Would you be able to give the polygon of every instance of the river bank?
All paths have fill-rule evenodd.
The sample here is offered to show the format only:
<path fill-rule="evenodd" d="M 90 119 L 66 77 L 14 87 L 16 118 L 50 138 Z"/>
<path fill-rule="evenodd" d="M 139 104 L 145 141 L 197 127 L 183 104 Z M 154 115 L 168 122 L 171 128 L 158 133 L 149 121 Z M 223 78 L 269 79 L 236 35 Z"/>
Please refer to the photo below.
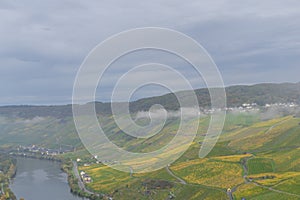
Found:
<path fill-rule="evenodd" d="M 58 199 L 81 200 L 89 200 L 86 198 L 80 197 L 72 193 L 68 183 L 68 176 L 65 172 L 61 170 L 61 162 L 51 161 L 47 160 L 30 158 L 18 157 L 17 160 L 17 172 L 15 177 L 11 180 L 10 185 L 11 190 L 13 191 L 18 199 L 23 198 L 26 200 L 37 200 L 41 199 L 46 200 Z"/>
<path fill-rule="evenodd" d="M 13 192 L 11 190 L 9 186 L 10 185 L 10 181 L 16 174 L 16 163 L 14 159 L 5 154 L 0 154 L 0 185 L 1 183 L 0 192 L 0 199 L 8 199 L 15 200 L 17 199 Z"/>
<path fill-rule="evenodd" d="M 38 154 L 31 153 L 31 154 L 16 153 L 12 153 L 11 156 L 13 156 L 17 158 L 24 158 L 31 159 L 46 160 L 52 162 L 56 162 L 60 163 L 60 168 L 65 174 L 66 172 L 68 184 L 70 188 L 70 192 L 73 194 L 78 196 L 84 198 L 91 200 L 98 200 L 103 199 L 103 195 L 100 195 L 96 193 L 86 190 L 85 187 L 81 187 L 83 183 L 81 183 L 80 177 L 76 176 L 76 173 L 74 173 L 74 166 L 72 160 L 64 158 L 63 156 L 50 156 Z"/>
<path fill-rule="evenodd" d="M 87 190 L 82 182 L 75 172 L 76 169 L 77 171 L 77 168 L 75 168 L 74 163 L 71 161 L 63 161 L 61 167 L 62 165 L 62 169 L 67 175 L 68 173 L 68 180 L 70 188 L 72 193 L 77 195 L 83 197 L 87 198 L 91 200 L 99 200 L 104 199 L 102 195 L 97 194 Z"/>

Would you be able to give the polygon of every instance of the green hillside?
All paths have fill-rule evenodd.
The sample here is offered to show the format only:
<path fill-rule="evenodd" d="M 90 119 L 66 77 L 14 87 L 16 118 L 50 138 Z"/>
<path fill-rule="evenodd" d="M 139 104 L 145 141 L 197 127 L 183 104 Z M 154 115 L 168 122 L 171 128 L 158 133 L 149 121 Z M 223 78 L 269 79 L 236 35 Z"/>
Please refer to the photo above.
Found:
<path fill-rule="evenodd" d="M 100 164 L 93 164 L 89 166 L 81 166 L 80 169 L 85 171 L 93 177 L 95 181 L 87 185 L 91 190 L 104 192 L 110 194 L 117 199 L 128 199 L 127 194 L 139 199 L 166 199 L 170 191 L 177 196 L 182 196 L 186 195 L 186 199 L 228 199 L 226 192 L 227 188 L 233 188 L 233 196 L 237 199 L 245 198 L 248 199 L 300 199 L 300 167 L 300 146 L 298 140 L 300 132 L 300 118 L 296 118 L 289 116 L 262 121 L 256 116 L 245 114 L 237 115 L 227 115 L 227 121 L 224 132 L 221 137 L 219 142 L 206 159 L 198 159 L 199 144 L 202 140 L 203 130 L 199 130 L 199 134 L 193 145 L 189 149 L 183 156 L 169 167 L 169 170 L 177 177 L 185 181 L 186 185 L 182 183 L 169 174 L 168 170 L 164 169 L 148 174 L 135 174 L 131 177 L 129 174 L 111 169 Z M 162 183 L 166 181 L 173 186 L 169 188 L 152 187 L 148 196 L 143 193 L 150 188 L 145 188 L 144 182 L 156 183 L 157 182 Z M 139 145 L 139 142 L 125 141 L 119 143 L 126 147 L 134 147 Z M 207 124 L 204 118 L 201 122 L 204 128 Z M 151 141 L 156 141 L 152 137 Z"/>
<path fill-rule="evenodd" d="M 227 107 L 233 107 L 240 106 L 244 103 L 256 103 L 259 105 L 263 105 L 273 103 L 287 103 L 292 102 L 300 104 L 300 82 L 298 83 L 290 83 L 274 84 L 268 83 L 249 86 L 231 86 L 226 88 L 227 102 Z M 6 106 L 0 107 L 0 116 L 16 117 L 23 118 L 33 118 L 37 116 L 44 117 L 64 118 L 72 116 L 72 105 L 48 106 L 37 106 L 24 105 L 20 106 Z M 179 105 L 175 95 L 171 93 L 165 95 L 141 99 L 136 101 L 130 102 L 130 109 L 133 113 L 144 110 L 149 110 L 150 107 L 155 104 L 159 104 L 163 106 L 168 110 L 178 110 Z M 195 90 L 200 107 L 210 107 L 210 96 L 207 88 Z M 96 102 L 95 105 L 96 110 L 99 115 L 110 115 L 111 113 L 110 103 Z M 189 91 L 183 91 L 175 93 L 183 98 L 188 99 L 191 92 Z"/>
<path fill-rule="evenodd" d="M 138 199 L 166 199 L 171 191 L 177 198 L 184 197 L 191 199 L 227 199 L 226 188 L 234 188 L 233 195 L 238 199 L 245 197 L 249 199 L 299 199 L 300 192 L 297 186 L 300 182 L 300 148 L 299 144 L 300 124 L 300 119 L 292 116 L 288 116 L 262 121 L 259 114 L 228 114 L 224 131 L 219 141 L 207 158 L 203 159 L 198 158 L 199 147 L 208 124 L 208 118 L 200 118 L 200 126 L 198 135 L 193 144 L 181 158 L 171 165 L 169 169 L 173 174 L 186 182 L 186 184 L 182 184 L 165 169 L 147 174 L 135 174 L 131 177 L 128 173 L 119 172 L 99 164 L 93 164 L 85 167 L 81 164 L 80 169 L 89 173 L 94 181 L 86 186 L 91 190 L 112 195 L 116 199 L 126 199 L 133 195 Z M 21 145 L 39 144 L 43 146 L 56 147 L 60 144 L 70 145 L 80 147 L 81 145 L 77 135 L 71 118 L 57 119 L 52 117 L 27 120 L 16 118 L 15 119 L 2 117 L 0 121 L 1 131 L 1 146 L 22 144 Z M 107 134 L 115 143 L 133 152 L 148 152 L 164 145 L 173 137 L 172 132 L 176 131 L 177 125 L 176 120 L 170 120 L 162 133 L 148 139 L 135 139 L 126 135 L 118 129 L 111 117 L 106 117 L 104 121 Z M 86 163 L 93 162 L 88 153 L 84 151 L 65 154 L 65 158 L 82 158 Z M 170 185 L 166 189 L 165 184 Z"/>
<path fill-rule="evenodd" d="M 199 159 L 198 154 L 208 128 L 210 117 L 204 114 L 198 122 L 192 121 L 188 123 L 199 123 L 199 128 L 194 142 L 184 154 L 175 162 L 163 169 L 146 174 L 131 174 L 117 171 L 101 164 L 97 164 L 88 152 L 84 150 L 76 131 L 72 116 L 71 105 L 63 106 L 14 106 L 0 107 L 0 149 L 15 148 L 19 145 L 30 145 L 35 144 L 42 147 L 55 148 L 63 147 L 71 149 L 76 148 L 76 152 L 71 152 L 59 156 L 68 163 L 72 159 L 81 158 L 82 162 L 79 162 L 79 171 L 83 170 L 91 176 L 93 181 L 85 186 L 91 191 L 108 194 L 115 199 L 214 199 L 229 199 L 230 194 L 236 199 L 261 199 L 265 200 L 282 199 L 300 199 L 300 119 L 294 113 L 266 114 L 266 110 L 251 112 L 228 112 L 223 132 L 217 144 L 205 159 Z M 109 103 L 97 103 L 96 108 L 100 123 L 108 138 L 122 148 L 132 152 L 150 152 L 166 145 L 174 136 L 178 128 L 179 120 L 174 117 L 168 119 L 162 131 L 158 134 L 146 139 L 137 139 L 124 133 L 119 129 L 110 113 Z M 263 84 L 252 86 L 235 86 L 227 88 L 229 106 L 239 106 L 244 103 L 255 103 L 263 105 L 267 103 L 286 102 L 292 102 L 299 103 L 300 95 L 299 84 Z M 159 103 L 165 106 L 169 110 L 176 110 L 177 106 L 172 93 L 163 96 L 143 99 L 130 103 L 133 115 L 142 110 L 147 110 L 151 105 Z M 203 106 L 209 106 L 209 100 L 208 91 L 204 89 L 195 90 Z M 180 95 L 187 96 L 189 92 L 180 92 Z M 227 188 L 231 188 L 232 193 L 227 194 Z M 141 120 L 137 123 L 146 123 Z M 150 158 L 148 162 L 153 162 Z"/>

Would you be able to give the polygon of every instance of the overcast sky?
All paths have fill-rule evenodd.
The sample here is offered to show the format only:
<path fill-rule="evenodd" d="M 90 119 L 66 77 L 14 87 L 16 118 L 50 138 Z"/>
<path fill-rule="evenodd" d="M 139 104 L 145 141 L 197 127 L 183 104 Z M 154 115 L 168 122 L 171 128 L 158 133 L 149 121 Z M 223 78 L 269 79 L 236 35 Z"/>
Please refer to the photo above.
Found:
<path fill-rule="evenodd" d="M 216 63 L 223 77 L 225 85 L 246 84 L 251 84 L 263 82 L 299 82 L 300 66 L 300 0 L 283 0 L 279 1 L 271 0 L 224 0 L 208 1 L 194 0 L 185 2 L 177 0 L 157 0 L 147 1 L 133 0 L 129 1 L 97 0 L 84 1 L 70 0 L 0 0 L 0 105 L 17 104 L 58 104 L 71 103 L 73 83 L 78 69 L 86 56 L 96 45 L 112 35 L 128 29 L 149 26 L 170 28 L 184 33 L 198 41 L 209 53 Z M 114 84 L 111 80 L 122 72 L 122 64 L 131 62 L 144 56 L 147 62 L 152 61 L 148 59 L 156 56 L 163 60 L 170 60 L 170 55 L 161 54 L 157 56 L 157 52 L 144 52 L 137 56 L 125 59 L 115 66 L 115 70 L 110 74 L 113 78 L 107 77 L 102 90 L 97 93 L 98 100 L 109 101 L 110 97 L 108 92 Z M 195 88 L 203 87 L 203 82 L 199 79 L 195 78 L 187 66 L 174 58 L 172 61 L 174 65 L 182 67 Z M 166 91 L 160 90 L 154 87 L 147 87 L 136 94 L 134 98 L 159 94 Z M 156 72 L 147 72 L 149 76 L 156 76 Z"/>

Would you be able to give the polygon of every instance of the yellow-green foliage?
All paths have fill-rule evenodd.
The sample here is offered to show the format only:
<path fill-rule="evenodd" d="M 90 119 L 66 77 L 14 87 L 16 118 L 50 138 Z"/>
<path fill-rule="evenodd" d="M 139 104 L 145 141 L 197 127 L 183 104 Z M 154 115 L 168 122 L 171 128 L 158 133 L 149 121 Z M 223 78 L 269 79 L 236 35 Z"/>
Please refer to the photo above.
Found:
<path fill-rule="evenodd" d="M 237 133 L 244 136 L 242 137 L 237 137 L 237 139 L 232 138 L 230 139 L 234 139 L 229 143 L 229 146 L 234 148 L 236 149 L 247 150 L 261 148 L 267 143 L 271 141 L 280 134 L 281 134 L 296 126 L 298 126 L 299 121 L 298 119 L 294 119 L 290 116 L 282 118 L 276 119 L 275 119 L 255 124 L 248 128 L 243 131 L 248 133 L 246 135 L 242 132 Z"/>
<path fill-rule="evenodd" d="M 288 172 L 284 173 L 264 173 L 252 175 L 247 176 L 252 179 L 256 182 L 262 185 L 268 186 L 272 186 L 276 185 L 281 182 L 285 180 L 288 180 L 294 177 L 300 176 L 300 172 Z M 263 177 L 267 177 L 268 178 L 263 178 Z"/>
<path fill-rule="evenodd" d="M 100 164 L 96 165 L 93 165 L 85 167 L 79 167 L 79 171 L 84 171 L 92 177 L 93 182 L 87 185 L 94 190 L 98 191 L 111 192 L 116 189 L 123 187 L 128 187 L 132 184 L 135 184 L 138 179 L 142 180 L 145 179 L 159 179 L 168 181 L 173 182 L 177 181 L 174 177 L 168 174 L 164 169 L 144 174 L 135 174 L 131 178 L 129 173 L 122 172 Z"/>
<path fill-rule="evenodd" d="M 164 169 L 145 174 L 135 174 L 131 177 L 128 173 L 121 172 L 102 165 L 92 165 L 88 167 L 80 167 L 80 169 L 85 171 L 92 176 L 93 182 L 87 185 L 88 188 L 110 194 L 116 199 L 166 199 L 171 191 L 176 195 L 176 199 L 227 199 L 226 189 L 238 186 L 237 190 L 233 193 L 236 199 L 244 198 L 249 199 L 264 200 L 297 199 L 297 197 L 276 192 L 262 187 L 270 187 L 282 191 L 295 194 L 300 194 L 300 150 L 297 138 L 300 129 L 299 125 L 300 119 L 289 116 L 256 123 L 255 119 L 249 122 L 242 119 L 232 118 L 223 135 L 211 153 L 204 159 L 199 159 L 198 155 L 201 144 L 199 144 L 203 139 L 207 122 L 205 118 L 200 124 L 201 127 L 198 135 L 190 148 L 185 152 L 183 156 L 169 167 L 175 175 L 185 180 L 189 184 L 185 185 L 180 184 L 177 179 L 172 176 Z M 176 127 L 174 123 L 164 129 L 168 134 L 164 135 L 160 135 L 140 143 L 142 141 L 130 141 L 126 147 L 142 145 L 141 149 L 135 148 L 133 149 L 144 152 L 151 150 L 151 144 L 155 148 L 164 144 L 167 140 L 172 138 Z M 142 183 L 147 180 L 165 180 L 174 184 L 172 188 L 166 189 L 154 189 L 149 196 L 145 196 L 145 188 Z M 242 164 L 242 160 L 250 157 L 247 162 L 248 170 L 248 177 L 261 186 L 250 183 L 245 184 L 243 169 Z M 183 145 L 178 148 L 172 149 L 159 159 L 163 159 L 170 154 L 175 154 L 185 148 Z M 145 163 L 154 162 L 159 158 L 149 158 Z M 134 163 L 145 164 L 138 160 Z M 162 143 L 158 142 L 161 138 L 164 142 Z"/>
<path fill-rule="evenodd" d="M 175 195 L 177 199 L 191 199 L 198 200 L 196 199 L 213 200 L 218 199 L 223 200 L 227 200 L 227 195 L 222 191 L 213 189 L 205 188 L 195 185 L 183 185 L 179 183 L 177 179 L 172 176 L 164 169 L 159 170 L 154 172 L 143 174 L 134 174 L 132 178 L 128 173 L 120 172 L 107 167 L 102 165 L 93 165 L 85 167 L 80 167 L 80 170 L 84 170 L 86 172 L 92 177 L 93 181 L 92 183 L 87 184 L 87 187 L 94 190 L 103 192 L 111 195 L 116 199 L 120 200 L 135 199 L 141 199 L 139 200 L 148 199 L 167 199 L 171 191 Z M 144 195 L 147 188 L 142 185 L 145 180 L 163 180 L 168 181 L 173 184 L 173 187 L 168 189 L 150 189 L 148 195 Z"/>
<path fill-rule="evenodd" d="M 295 148 L 297 149 L 286 150 L 278 151 L 270 153 L 260 154 L 261 158 L 262 157 L 268 158 L 273 160 L 275 164 L 275 168 L 277 172 L 296 171 L 300 171 L 300 148 Z"/>
<path fill-rule="evenodd" d="M 234 192 L 234 195 L 235 199 L 240 199 L 244 198 L 248 200 L 299 200 L 299 198 L 297 196 L 278 192 L 267 189 L 269 188 L 264 188 L 256 185 L 252 183 L 247 183 L 249 184 L 240 185 L 242 186 L 238 187 L 236 192 Z"/>
<path fill-rule="evenodd" d="M 285 177 L 283 178 L 287 179 L 277 184 L 274 188 L 276 189 L 298 195 L 299 198 L 300 196 L 300 174 L 298 173 L 296 174 L 289 174 L 289 177 L 291 178 Z"/>
<path fill-rule="evenodd" d="M 234 196 L 237 198 L 235 199 L 240 199 L 244 198 L 249 199 L 267 191 L 268 190 L 260 187 L 259 187 L 252 183 L 248 183 L 250 184 L 245 184 L 238 187 L 236 193 L 235 191 Z"/>
<path fill-rule="evenodd" d="M 257 174 L 269 172 L 274 172 L 274 163 L 272 159 L 264 158 L 251 158 L 253 159 L 249 159 L 247 163 L 248 169 L 248 174 Z"/>
<path fill-rule="evenodd" d="M 251 127 L 270 127 L 285 120 L 292 118 L 291 116 L 286 116 L 288 117 L 277 118 L 261 122 L 255 124 Z"/>
<path fill-rule="evenodd" d="M 84 171 L 89 175 L 92 177 L 93 182 L 89 184 L 88 183 L 88 187 L 92 188 L 93 190 L 107 192 L 111 192 L 112 189 L 120 187 L 126 183 L 129 183 L 131 178 L 128 173 L 118 171 L 111 168 L 107 166 L 101 165 L 91 165 L 93 166 L 83 167 L 79 167 L 79 171 Z"/>
<path fill-rule="evenodd" d="M 219 161 L 234 162 L 240 162 L 241 160 L 241 159 L 245 158 L 250 157 L 253 155 L 251 154 L 243 154 L 241 155 L 236 155 L 224 156 L 214 157 L 211 159 L 221 160 Z"/>
<path fill-rule="evenodd" d="M 223 188 L 225 189 L 239 184 L 244 182 L 242 175 L 242 168 L 239 164 L 233 163 L 222 162 L 205 159 L 198 159 L 194 160 L 185 162 L 177 164 L 171 167 L 175 174 L 181 177 L 190 183 L 205 185 L 214 187 Z"/>

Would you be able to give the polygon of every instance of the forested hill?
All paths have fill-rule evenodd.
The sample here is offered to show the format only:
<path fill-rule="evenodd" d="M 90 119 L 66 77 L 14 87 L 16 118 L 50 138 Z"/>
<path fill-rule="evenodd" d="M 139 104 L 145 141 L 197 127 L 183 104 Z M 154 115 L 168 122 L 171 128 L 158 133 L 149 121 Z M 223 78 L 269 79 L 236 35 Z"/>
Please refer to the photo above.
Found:
<path fill-rule="evenodd" d="M 228 107 L 234 107 L 242 105 L 244 103 L 256 103 L 259 105 L 264 105 L 268 103 L 285 103 L 292 102 L 300 104 L 300 82 L 298 83 L 291 83 L 273 84 L 267 83 L 248 86 L 241 85 L 237 86 L 231 86 L 226 88 L 227 102 Z M 50 116 L 58 118 L 62 118 L 72 116 L 72 105 L 40 106 L 20 105 L 22 106 L 6 106 L 0 107 L 0 115 L 27 118 L 32 118 L 38 116 L 44 117 L 46 116 Z M 148 110 L 153 104 L 161 104 L 168 110 L 177 110 L 179 106 L 175 95 L 170 93 L 165 95 L 141 99 L 130 103 L 130 108 L 132 112 L 135 112 L 143 110 Z M 207 88 L 194 90 L 198 98 L 200 107 L 210 107 L 210 96 Z M 110 108 L 110 103 L 96 102 L 96 109 L 98 114 L 108 115 L 111 113 Z M 191 91 L 183 91 L 176 94 L 188 99 Z"/>

